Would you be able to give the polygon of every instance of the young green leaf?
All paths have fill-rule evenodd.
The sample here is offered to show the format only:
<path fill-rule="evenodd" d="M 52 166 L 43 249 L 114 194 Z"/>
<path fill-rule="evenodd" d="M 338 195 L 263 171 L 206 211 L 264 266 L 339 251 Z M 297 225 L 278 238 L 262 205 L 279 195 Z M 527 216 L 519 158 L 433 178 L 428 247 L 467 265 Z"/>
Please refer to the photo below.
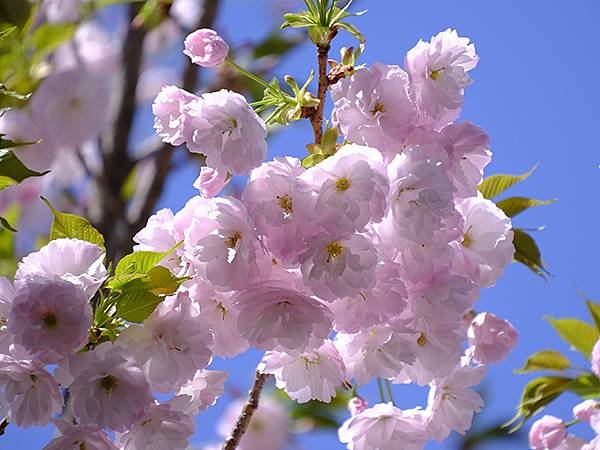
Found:
<path fill-rule="evenodd" d="M 574 348 L 579 351 L 585 356 L 589 358 L 593 348 L 600 336 L 598 329 L 594 326 L 580 320 L 572 318 L 567 318 L 557 319 L 550 317 L 546 318 L 562 338 Z"/>
<path fill-rule="evenodd" d="M 555 203 L 557 199 L 545 200 L 539 200 L 522 197 L 511 197 L 498 201 L 496 204 L 499 208 L 503 210 L 508 217 L 513 217 L 528 209 L 532 207 L 538 206 L 549 205 Z"/>
<path fill-rule="evenodd" d="M 526 266 L 536 274 L 542 277 L 549 273 L 546 269 L 541 258 L 541 253 L 533 237 L 524 231 L 518 228 L 513 228 L 513 244 L 515 248 L 515 252 L 514 259 Z"/>
<path fill-rule="evenodd" d="M 571 381 L 568 386 L 568 390 L 574 392 L 584 399 L 596 399 L 600 398 L 600 381 L 597 376 L 591 373 L 586 373 Z"/>
<path fill-rule="evenodd" d="M 12 151 L 2 148 L 0 151 L 0 190 L 4 189 L 12 185 L 17 184 L 30 177 L 42 176 L 49 172 L 40 172 L 34 171 L 26 167 L 16 156 Z M 10 141 L 3 140 L 0 136 L 0 146 L 6 145 L 5 143 Z"/>
<path fill-rule="evenodd" d="M 97 245 L 105 250 L 105 243 L 104 238 L 100 232 L 90 224 L 88 220 L 82 217 L 72 214 L 60 212 L 55 209 L 46 198 L 41 197 L 53 214 L 54 218 L 51 228 L 50 235 L 50 240 L 61 238 L 74 238 L 90 242 Z"/>
<path fill-rule="evenodd" d="M 0 223 L 2 226 L 4 228 L 12 232 L 17 232 L 17 231 L 10 223 L 6 218 L 0 216 Z"/>
<path fill-rule="evenodd" d="M 498 174 L 490 176 L 483 180 L 479 186 L 479 190 L 486 199 L 492 199 L 508 189 L 512 186 L 525 180 L 534 172 L 537 167 L 537 164 L 529 171 L 521 175 Z"/>
<path fill-rule="evenodd" d="M 562 371 L 570 367 L 570 361 L 558 351 L 554 350 L 544 350 L 536 353 L 528 358 L 523 368 L 515 370 L 515 373 L 527 373 L 537 371 L 545 370 Z"/>
<path fill-rule="evenodd" d="M 127 321 L 137 323 L 142 323 L 154 311 L 156 307 L 162 300 L 162 298 L 150 292 L 143 290 L 134 290 L 122 294 L 117 298 L 116 307 L 118 316 Z"/>
<path fill-rule="evenodd" d="M 600 331 L 600 305 L 591 301 L 592 300 L 586 299 L 586 303 L 590 312 L 591 315 L 599 331 Z"/>
<path fill-rule="evenodd" d="M 125 256 L 120 260 L 115 269 L 115 275 L 117 276 L 125 274 L 146 274 L 161 261 L 175 250 L 180 245 L 178 244 L 164 252 L 142 251 L 133 252 Z"/>
<path fill-rule="evenodd" d="M 31 42 L 35 49 L 36 54 L 40 55 L 48 53 L 52 51 L 67 41 L 71 39 L 75 32 L 77 27 L 76 24 L 65 23 L 57 24 L 44 23 L 35 29 L 31 38 Z"/>

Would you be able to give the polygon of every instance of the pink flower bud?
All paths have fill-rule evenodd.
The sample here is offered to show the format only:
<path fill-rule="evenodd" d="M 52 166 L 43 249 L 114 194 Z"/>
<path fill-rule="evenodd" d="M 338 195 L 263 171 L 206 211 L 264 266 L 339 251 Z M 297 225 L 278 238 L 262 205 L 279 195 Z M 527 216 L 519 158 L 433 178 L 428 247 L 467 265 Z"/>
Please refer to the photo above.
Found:
<path fill-rule="evenodd" d="M 356 397 L 351 398 L 348 403 L 348 408 L 351 413 L 352 416 L 359 414 L 368 408 L 368 404 L 366 400 L 360 397 L 356 396 Z"/>
<path fill-rule="evenodd" d="M 491 313 L 481 313 L 476 316 L 468 330 L 469 343 L 472 346 L 473 354 L 476 360 L 483 364 L 490 364 L 498 362 L 506 358 L 508 354 L 517 342 L 518 334 L 516 330 L 512 324 L 506 320 L 500 318 Z"/>
<path fill-rule="evenodd" d="M 573 409 L 573 416 L 577 419 L 584 421 L 589 421 L 594 413 L 599 410 L 600 404 L 595 400 L 586 400 L 576 405 Z"/>
<path fill-rule="evenodd" d="M 566 428 L 564 422 L 555 416 L 545 415 L 534 423 L 531 428 L 529 434 L 529 440 L 530 448 L 536 450 L 549 450 L 554 449 L 560 445 L 566 438 Z"/>
<path fill-rule="evenodd" d="M 203 166 L 201 169 L 200 174 L 193 184 L 193 187 L 199 190 L 202 196 L 206 198 L 213 198 L 221 191 L 228 182 L 228 175 L 227 171 L 219 170 L 207 166 Z"/>
<path fill-rule="evenodd" d="M 213 29 L 200 29 L 188 35 L 184 41 L 185 47 L 183 53 L 190 57 L 193 63 L 197 64 L 203 67 L 213 67 L 222 63 L 227 57 L 229 50 L 229 46 Z"/>
<path fill-rule="evenodd" d="M 591 358 L 591 367 L 593 372 L 599 377 L 600 377 L 600 339 L 599 339 L 593 348 Z"/>

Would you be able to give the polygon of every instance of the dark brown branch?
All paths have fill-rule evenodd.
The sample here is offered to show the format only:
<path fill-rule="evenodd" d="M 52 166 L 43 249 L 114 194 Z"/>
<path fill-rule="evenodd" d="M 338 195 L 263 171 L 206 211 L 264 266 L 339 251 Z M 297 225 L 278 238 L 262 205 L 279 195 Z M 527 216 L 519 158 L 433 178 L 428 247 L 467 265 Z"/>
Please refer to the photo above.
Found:
<path fill-rule="evenodd" d="M 257 371 L 255 374 L 254 384 L 248 394 L 248 398 L 240 414 L 230 435 L 224 443 L 222 450 L 235 450 L 248 427 L 254 413 L 257 409 L 259 405 L 260 396 L 263 388 L 270 375 L 261 373 Z"/>

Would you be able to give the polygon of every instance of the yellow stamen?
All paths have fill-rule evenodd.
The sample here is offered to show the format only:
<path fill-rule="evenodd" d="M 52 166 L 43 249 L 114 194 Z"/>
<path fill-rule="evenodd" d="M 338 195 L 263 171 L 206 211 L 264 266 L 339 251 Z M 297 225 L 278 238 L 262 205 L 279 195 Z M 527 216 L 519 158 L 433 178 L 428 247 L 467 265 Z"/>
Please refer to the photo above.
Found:
<path fill-rule="evenodd" d="M 336 190 L 339 192 L 345 191 L 349 189 L 351 184 L 349 179 L 344 177 L 345 178 L 341 178 L 336 181 Z"/>
<path fill-rule="evenodd" d="M 327 262 L 329 263 L 331 260 L 336 258 L 342 254 L 344 249 L 342 245 L 339 242 L 335 241 L 326 246 L 326 250 L 328 254 Z"/>

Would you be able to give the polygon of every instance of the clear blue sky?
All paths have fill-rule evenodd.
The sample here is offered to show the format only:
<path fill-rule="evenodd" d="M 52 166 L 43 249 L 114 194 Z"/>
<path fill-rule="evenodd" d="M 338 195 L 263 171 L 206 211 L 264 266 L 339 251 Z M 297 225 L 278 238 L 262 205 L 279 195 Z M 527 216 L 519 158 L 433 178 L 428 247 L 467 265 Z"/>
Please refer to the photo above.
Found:
<path fill-rule="evenodd" d="M 576 293 L 580 288 L 590 297 L 600 300 L 598 256 L 600 251 L 598 195 L 600 191 L 600 112 L 598 28 L 600 24 L 600 3 L 595 0 L 470 1 L 466 0 L 442 1 L 361 0 L 356 7 L 370 12 L 354 21 L 368 38 L 364 62 L 403 63 L 404 55 L 420 38 L 426 39 L 450 26 L 473 40 L 481 59 L 478 68 L 471 73 L 474 83 L 467 90 L 463 118 L 482 126 L 490 136 L 494 159 L 487 174 L 502 172 L 521 173 L 541 162 L 535 174 L 511 193 L 540 198 L 559 198 L 556 204 L 527 212 L 514 221 L 521 227 L 547 226 L 535 235 L 552 276 L 545 283 L 520 265 L 511 265 L 496 287 L 483 292 L 476 309 L 491 311 L 512 321 L 520 331 L 519 344 L 506 362 L 492 367 L 482 387 L 486 394 L 486 409 L 477 419 L 477 425 L 491 424 L 511 416 L 528 377 L 511 373 L 532 353 L 545 348 L 558 348 L 576 358 L 557 337 L 542 317 L 547 315 L 587 318 L 584 302 Z M 268 2 L 257 0 L 226 0 L 216 28 L 236 44 L 262 33 L 275 18 Z M 191 184 L 197 175 L 197 168 L 187 167 L 171 179 L 161 205 L 178 210 L 194 192 Z M 271 141 L 270 156 L 281 154 L 301 154 L 310 136 L 309 127 L 302 123 L 275 136 Z M 9 426 L 6 435 L 0 438 L 0 449 L 39 449 L 48 438 L 49 430 L 19 430 Z M 261 356 L 257 353 L 249 353 L 235 360 L 215 365 L 233 371 L 226 388 L 243 391 L 250 385 L 253 367 Z M 314 65 L 313 49 L 307 45 L 299 49 L 285 62 L 279 74 L 290 73 L 302 79 Z M 221 400 L 213 410 L 199 417 L 195 444 L 216 439 L 214 428 L 225 403 Z M 344 449 L 333 433 L 297 438 L 304 449 Z M 417 389 L 397 387 L 394 394 L 402 408 L 424 403 L 426 393 Z M 569 395 L 548 409 L 549 413 L 568 418 L 576 399 Z M 521 440 L 483 445 L 481 450 L 518 450 L 527 448 L 526 442 Z M 433 444 L 427 449 L 455 449 L 456 445 L 449 441 L 443 445 Z M 366 393 L 373 404 L 377 400 L 376 391 L 369 388 Z M 585 426 L 575 426 L 572 431 L 585 436 L 587 431 Z M 335 44 L 347 45 L 353 42 L 342 37 Z"/>

